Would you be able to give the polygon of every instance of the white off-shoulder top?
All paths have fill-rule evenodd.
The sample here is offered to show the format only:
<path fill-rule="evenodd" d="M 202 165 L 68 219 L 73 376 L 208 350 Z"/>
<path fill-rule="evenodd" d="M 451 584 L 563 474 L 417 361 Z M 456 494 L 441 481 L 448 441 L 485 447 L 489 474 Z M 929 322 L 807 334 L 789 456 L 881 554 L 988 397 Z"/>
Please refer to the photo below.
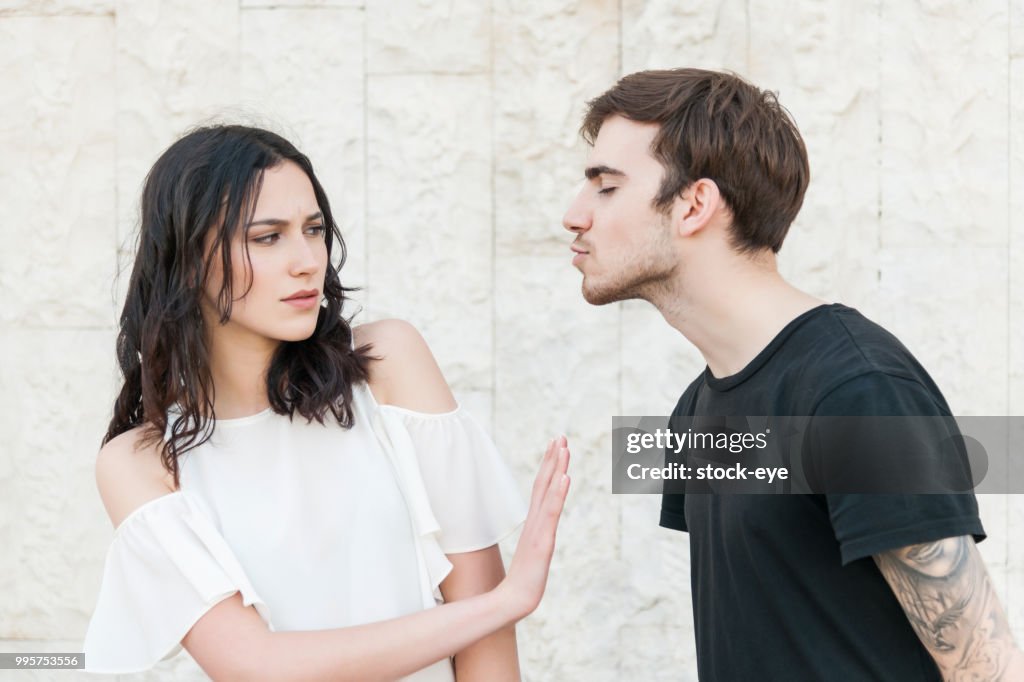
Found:
<path fill-rule="evenodd" d="M 366 384 L 353 388 L 354 427 L 345 430 L 329 420 L 326 426 L 265 411 L 245 418 L 216 421 L 211 440 L 184 455 L 180 463 L 180 490 L 141 505 L 118 526 L 107 555 L 102 586 L 83 646 L 87 671 L 124 674 L 144 670 L 180 651 L 180 641 L 196 621 L 216 603 L 238 592 L 275 631 L 339 628 L 398 617 L 440 604 L 440 584 L 452 567 L 445 555 L 490 547 L 515 529 L 525 517 L 525 506 L 511 474 L 483 429 L 461 407 L 445 414 L 426 414 L 376 403 Z M 449 659 L 407 677 L 418 682 L 449 682 L 454 679 Z"/>

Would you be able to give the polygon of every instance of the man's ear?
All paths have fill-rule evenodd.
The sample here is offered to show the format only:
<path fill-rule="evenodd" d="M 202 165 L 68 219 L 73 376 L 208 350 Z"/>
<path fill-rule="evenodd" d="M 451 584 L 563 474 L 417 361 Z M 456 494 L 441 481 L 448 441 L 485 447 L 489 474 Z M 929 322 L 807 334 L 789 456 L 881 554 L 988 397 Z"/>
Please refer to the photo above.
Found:
<path fill-rule="evenodd" d="M 687 237 L 695 235 L 713 221 L 724 207 L 724 203 L 717 185 L 713 180 L 706 178 L 700 178 L 692 183 L 679 194 L 674 201 L 672 209 L 672 219 L 673 225 L 678 235 Z"/>

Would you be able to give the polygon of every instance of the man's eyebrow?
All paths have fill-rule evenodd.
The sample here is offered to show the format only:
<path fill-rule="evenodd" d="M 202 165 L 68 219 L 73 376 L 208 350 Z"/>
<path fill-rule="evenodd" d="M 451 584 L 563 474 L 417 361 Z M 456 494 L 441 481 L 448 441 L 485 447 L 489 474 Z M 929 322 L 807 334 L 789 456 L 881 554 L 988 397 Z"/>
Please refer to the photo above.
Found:
<path fill-rule="evenodd" d="M 603 165 L 598 165 L 596 166 L 591 166 L 586 168 L 584 174 L 589 181 L 601 175 L 625 176 L 626 175 L 623 171 Z"/>
<path fill-rule="evenodd" d="M 247 227 L 259 225 L 282 226 L 286 225 L 290 222 L 283 219 L 273 218 L 264 219 L 250 222 Z M 323 215 L 321 211 L 308 215 L 304 222 L 307 222 L 322 219 Z"/>

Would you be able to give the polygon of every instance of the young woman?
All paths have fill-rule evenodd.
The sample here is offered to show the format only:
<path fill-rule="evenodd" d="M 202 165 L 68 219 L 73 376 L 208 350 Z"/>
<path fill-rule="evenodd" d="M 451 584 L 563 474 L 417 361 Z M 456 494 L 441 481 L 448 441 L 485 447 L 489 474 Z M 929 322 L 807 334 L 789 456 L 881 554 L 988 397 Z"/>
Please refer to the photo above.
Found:
<path fill-rule="evenodd" d="M 337 275 L 346 252 L 326 198 L 308 159 L 283 138 L 266 131 L 237 125 L 197 129 L 172 145 L 153 166 L 143 191 L 140 241 L 121 321 L 116 353 L 125 379 L 97 463 L 97 485 L 116 531 L 106 561 L 103 583 L 84 646 L 87 670 L 114 674 L 145 670 L 183 645 L 212 679 L 273 680 L 516 680 L 519 675 L 513 624 L 536 608 L 544 590 L 559 517 L 568 488 L 566 441 L 552 441 L 545 453 L 526 513 L 508 470 L 476 422 L 456 404 L 428 348 L 413 327 L 392 319 L 350 328 L 342 313 L 346 290 Z M 506 577 L 496 542 L 520 524 L 527 517 Z"/>

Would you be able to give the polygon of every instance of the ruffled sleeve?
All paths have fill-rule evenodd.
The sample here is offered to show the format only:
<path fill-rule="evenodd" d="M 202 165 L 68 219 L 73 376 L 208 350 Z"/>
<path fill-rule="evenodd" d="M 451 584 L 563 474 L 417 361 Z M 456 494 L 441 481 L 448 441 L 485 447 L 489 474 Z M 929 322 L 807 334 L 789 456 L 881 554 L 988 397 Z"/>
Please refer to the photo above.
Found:
<path fill-rule="evenodd" d="M 438 543 L 446 554 L 473 551 L 491 546 L 511 533 L 525 518 L 526 508 L 515 479 L 492 441 L 471 414 L 461 408 L 442 414 L 425 414 L 383 405 L 382 411 L 396 413 L 408 433 L 415 449 L 419 469 L 432 510 L 440 528 Z"/>
<path fill-rule="evenodd" d="M 237 592 L 246 606 L 252 605 L 272 630 L 269 610 L 256 592 L 224 539 L 197 502 L 184 493 L 176 491 L 140 506 L 117 529 L 106 559 L 102 584 L 97 603 L 84 643 L 86 669 L 93 672 L 127 673 L 145 670 L 180 651 L 180 641 L 197 621 L 215 604 Z"/>
<path fill-rule="evenodd" d="M 367 389 L 356 393 L 356 401 L 367 400 L 373 428 L 394 469 L 408 507 L 416 536 L 425 609 L 443 600 L 439 586 L 453 567 L 445 554 L 467 552 L 491 546 L 513 531 L 526 517 L 526 508 L 513 477 L 491 441 L 472 417 L 460 408 L 445 414 L 425 414 L 377 403 Z"/>

